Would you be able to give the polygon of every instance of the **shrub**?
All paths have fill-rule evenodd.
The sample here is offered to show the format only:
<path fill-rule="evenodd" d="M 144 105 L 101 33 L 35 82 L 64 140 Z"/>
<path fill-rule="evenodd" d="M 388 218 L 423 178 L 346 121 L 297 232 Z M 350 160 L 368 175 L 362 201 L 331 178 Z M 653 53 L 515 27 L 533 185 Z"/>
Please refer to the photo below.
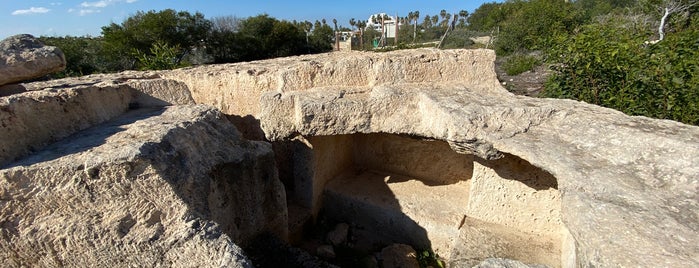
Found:
<path fill-rule="evenodd" d="M 462 28 L 458 29 L 454 29 L 445 39 L 442 45 L 443 48 L 448 49 L 464 48 L 468 48 L 474 45 L 474 42 L 470 38 L 473 36 L 472 33 Z"/>
<path fill-rule="evenodd" d="M 561 36 L 559 42 L 549 52 L 551 59 L 557 62 L 555 72 L 548 81 L 541 96 L 575 99 L 619 110 L 630 115 L 640 115 L 664 119 L 670 119 L 694 125 L 699 124 L 699 38 L 699 31 L 695 29 L 669 34 L 666 39 L 656 44 L 646 44 L 647 37 L 652 35 L 652 29 L 634 29 L 621 22 L 606 23 L 586 26 L 579 33 L 572 36 Z"/>
<path fill-rule="evenodd" d="M 517 75 L 527 71 L 532 70 L 536 66 L 540 64 L 540 62 L 538 58 L 534 56 L 522 54 L 516 54 L 509 56 L 503 64 L 503 68 L 508 75 Z"/>
<path fill-rule="evenodd" d="M 171 46 L 162 41 L 157 41 L 151 46 L 150 53 L 146 53 L 136 50 L 133 52 L 138 62 L 139 69 L 144 70 L 162 70 L 173 69 L 184 66 L 186 64 L 181 64 L 178 57 L 180 54 L 180 50 L 179 46 Z"/>

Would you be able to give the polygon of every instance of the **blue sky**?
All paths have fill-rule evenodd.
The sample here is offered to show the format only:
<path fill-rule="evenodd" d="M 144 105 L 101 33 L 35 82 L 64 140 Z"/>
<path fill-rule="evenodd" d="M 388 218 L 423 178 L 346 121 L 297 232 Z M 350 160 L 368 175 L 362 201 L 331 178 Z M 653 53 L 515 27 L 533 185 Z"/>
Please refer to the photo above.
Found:
<path fill-rule="evenodd" d="M 335 17 L 340 25 L 349 26 L 348 19 L 353 18 L 365 20 L 372 14 L 383 12 L 393 15 L 406 16 L 409 11 L 419 10 L 423 18 L 425 14 L 436 15 L 442 8 L 452 13 L 463 9 L 471 12 L 485 2 L 494 2 L 490 0 L 412 0 L 408 1 L 388 0 L 357 0 L 341 1 L 337 0 L 311 1 L 289 0 L 248 1 L 178 0 L 51 0 L 44 1 L 29 0 L 0 0 L 0 39 L 19 33 L 28 33 L 37 36 L 61 36 L 68 35 L 77 36 L 90 35 L 95 36 L 100 35 L 101 27 L 113 22 L 120 23 L 126 18 L 138 11 L 159 10 L 170 8 L 180 11 L 201 12 L 208 18 L 231 15 L 243 18 L 265 13 L 279 19 L 316 21 L 324 18 L 330 23 Z"/>

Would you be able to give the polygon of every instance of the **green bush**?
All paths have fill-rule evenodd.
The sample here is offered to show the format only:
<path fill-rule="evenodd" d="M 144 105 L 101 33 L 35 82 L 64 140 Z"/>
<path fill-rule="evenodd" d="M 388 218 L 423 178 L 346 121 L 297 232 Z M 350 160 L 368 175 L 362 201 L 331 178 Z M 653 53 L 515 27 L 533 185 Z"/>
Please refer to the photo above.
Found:
<path fill-rule="evenodd" d="M 138 64 L 140 70 L 166 70 L 186 66 L 186 64 L 180 63 L 179 57 L 181 49 L 177 46 L 171 46 L 162 41 L 156 41 L 150 49 L 150 53 L 146 53 L 136 50 L 133 53 L 137 60 Z"/>
<path fill-rule="evenodd" d="M 470 38 L 473 36 L 472 33 L 462 28 L 457 28 L 452 31 L 445 39 L 443 45 L 442 43 L 442 48 L 449 49 L 468 48 L 474 45 L 474 42 Z"/>
<path fill-rule="evenodd" d="M 418 261 L 418 263 L 421 268 L 430 267 L 440 268 L 444 268 L 445 266 L 444 262 L 440 259 L 439 255 L 435 254 L 432 250 L 419 250 L 416 257 Z"/>
<path fill-rule="evenodd" d="M 66 69 L 60 72 L 49 75 L 53 78 L 59 78 L 77 76 L 87 75 L 95 73 L 99 73 L 108 72 L 107 60 L 102 49 L 103 45 L 103 40 L 98 37 L 73 37 L 69 36 L 61 37 L 47 37 L 43 36 L 38 38 L 47 45 L 59 47 L 64 54 L 66 61 Z"/>
<path fill-rule="evenodd" d="M 550 59 L 556 62 L 555 72 L 548 81 L 542 96 L 574 99 L 616 109 L 631 115 L 640 115 L 664 119 L 669 119 L 695 125 L 699 124 L 699 38 L 699 30 L 693 29 L 669 34 L 666 39 L 656 44 L 649 44 L 645 42 L 653 34 L 652 29 L 635 29 L 632 24 L 618 21 L 585 26 L 579 33 L 571 36 L 559 36 L 558 42 L 549 52 Z"/>
<path fill-rule="evenodd" d="M 522 54 L 515 54 L 510 56 L 509 56 L 503 64 L 503 68 L 508 75 L 517 75 L 527 71 L 532 70 L 536 66 L 540 64 L 538 57 Z"/>

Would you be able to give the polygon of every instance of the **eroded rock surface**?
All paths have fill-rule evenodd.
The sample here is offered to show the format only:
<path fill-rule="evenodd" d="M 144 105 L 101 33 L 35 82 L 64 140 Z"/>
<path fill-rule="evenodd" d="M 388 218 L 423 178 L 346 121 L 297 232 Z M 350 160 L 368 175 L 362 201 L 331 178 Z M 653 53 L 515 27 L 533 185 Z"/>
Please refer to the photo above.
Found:
<path fill-rule="evenodd" d="M 241 249 L 233 243 L 245 244 L 257 234 L 269 232 L 285 238 L 287 222 L 285 195 L 277 176 L 272 148 L 268 143 L 243 141 L 235 128 L 221 113 L 203 105 L 136 110 L 81 132 L 17 162 L 0 171 L 0 256 L 3 264 L 11 267 L 26 266 L 71 266 L 75 267 L 112 266 L 233 267 L 251 267 Z"/>
<path fill-rule="evenodd" d="M 133 108 L 152 107 L 161 107 L 167 105 L 175 105 L 194 104 L 188 89 L 179 82 L 144 76 L 129 76 L 129 72 L 115 75 L 98 75 L 80 78 L 74 78 L 32 83 L 23 85 L 28 91 L 0 98 L 0 166 L 39 150 L 48 145 L 79 131 L 114 118 Z"/>
<path fill-rule="evenodd" d="M 219 122 L 223 114 L 178 106 L 134 121 L 80 134 L 85 128 L 108 121 L 136 108 L 202 103 L 217 107 L 250 137 L 275 141 L 277 164 L 304 218 L 313 218 L 323 204 L 323 191 L 340 190 L 369 194 L 356 179 L 367 177 L 387 196 L 391 208 L 419 230 L 430 246 L 445 245 L 447 263 L 472 266 L 491 256 L 562 267 L 699 267 L 699 166 L 699 128 L 670 121 L 628 116 L 616 111 L 570 100 L 535 99 L 511 95 L 500 86 L 493 70 L 494 52 L 486 50 L 439 50 L 421 49 L 386 53 L 331 53 L 235 64 L 203 66 L 163 72 L 134 72 L 23 84 L 17 94 L 1 98 L 2 133 L 0 165 L 11 166 L 0 171 L 0 197 L 3 258 L 14 266 L 112 264 L 121 260 L 130 264 L 205 264 L 215 262 L 245 265 L 232 242 L 244 241 L 264 228 L 285 235 L 286 208 L 280 183 L 261 179 L 275 177 L 270 144 L 242 141 L 230 124 Z M 218 217 L 227 213 L 263 217 L 250 223 L 243 217 Z M 81 135 L 93 145 L 86 146 L 71 141 Z M 439 200 L 458 200 L 440 207 Z M 163 124 L 166 113 L 172 120 Z"/>
<path fill-rule="evenodd" d="M 571 234 L 573 246 L 563 245 L 563 264 L 587 266 L 657 266 L 691 267 L 698 265 L 699 239 L 697 235 L 699 199 L 699 168 L 693 163 L 699 156 L 699 128 L 670 121 L 628 116 L 613 110 L 570 100 L 537 99 L 514 96 L 498 86 L 488 88 L 480 84 L 472 85 L 463 80 L 451 82 L 419 83 L 396 83 L 364 87 L 342 88 L 327 87 L 296 92 L 269 92 L 262 95 L 261 126 L 270 140 L 291 138 L 296 135 L 311 136 L 328 136 L 358 133 L 394 133 L 447 141 L 455 151 L 475 155 L 486 160 L 498 159 L 510 154 L 546 171 L 556 179 L 560 197 L 562 223 Z"/>
<path fill-rule="evenodd" d="M 37 39 L 30 35 L 25 34 L 8 37 L 0 42 L 0 85 L 19 82 L 26 80 L 37 78 L 65 69 L 66 65 L 65 57 L 59 48 L 51 46 L 46 46 Z"/>

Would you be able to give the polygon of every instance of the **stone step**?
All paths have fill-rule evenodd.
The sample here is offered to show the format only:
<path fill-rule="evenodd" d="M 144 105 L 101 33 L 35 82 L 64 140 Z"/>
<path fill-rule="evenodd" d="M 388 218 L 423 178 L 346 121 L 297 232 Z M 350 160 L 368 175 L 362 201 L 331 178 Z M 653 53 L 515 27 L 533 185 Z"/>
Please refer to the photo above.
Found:
<path fill-rule="evenodd" d="M 19 161 L 0 171 L 0 261 L 7 266 L 71 266 L 76 267 L 141 266 L 147 263 L 153 266 L 249 266 L 238 244 L 243 244 L 259 233 L 270 232 L 285 238 L 287 225 L 285 194 L 277 177 L 271 144 L 243 140 L 233 125 L 218 111 L 205 104 L 134 110 L 107 122 L 79 132 Z"/>

